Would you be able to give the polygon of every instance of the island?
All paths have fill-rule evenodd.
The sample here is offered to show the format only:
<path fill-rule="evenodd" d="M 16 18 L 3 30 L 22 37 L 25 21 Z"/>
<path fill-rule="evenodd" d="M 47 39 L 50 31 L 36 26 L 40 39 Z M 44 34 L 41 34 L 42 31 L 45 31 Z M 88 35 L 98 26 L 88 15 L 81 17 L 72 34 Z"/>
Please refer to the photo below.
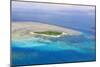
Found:
<path fill-rule="evenodd" d="M 58 35 L 61 35 L 62 33 L 63 32 L 51 31 L 45 31 L 41 32 L 36 32 L 34 33 L 40 34 L 51 35 L 56 35 L 54 36 Z"/>

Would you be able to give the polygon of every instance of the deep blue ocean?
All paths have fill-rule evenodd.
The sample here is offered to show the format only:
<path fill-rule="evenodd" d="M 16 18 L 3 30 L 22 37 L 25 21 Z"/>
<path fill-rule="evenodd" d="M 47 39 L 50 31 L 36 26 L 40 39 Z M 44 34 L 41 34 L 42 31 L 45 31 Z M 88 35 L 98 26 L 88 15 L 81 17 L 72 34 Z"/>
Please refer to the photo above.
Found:
<path fill-rule="evenodd" d="M 35 38 L 35 37 L 27 39 L 21 40 L 22 41 L 16 40 L 12 40 L 12 65 L 24 65 L 46 64 L 57 63 L 74 62 L 91 61 L 95 61 L 96 59 L 96 51 L 95 44 L 96 46 L 95 39 L 95 22 L 95 7 L 93 6 L 86 6 L 68 5 L 54 4 L 38 3 L 20 2 L 12 2 L 12 23 L 16 22 L 39 22 L 44 23 L 61 26 L 62 27 L 73 29 L 79 31 L 83 33 L 83 35 L 69 36 L 64 36 L 57 38 L 41 38 L 39 37 Z"/>

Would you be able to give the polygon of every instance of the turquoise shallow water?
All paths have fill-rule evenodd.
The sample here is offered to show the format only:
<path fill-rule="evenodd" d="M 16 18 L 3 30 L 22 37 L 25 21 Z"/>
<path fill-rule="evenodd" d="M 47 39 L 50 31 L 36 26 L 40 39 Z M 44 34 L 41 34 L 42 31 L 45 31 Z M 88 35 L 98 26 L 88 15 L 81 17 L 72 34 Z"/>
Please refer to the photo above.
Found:
<path fill-rule="evenodd" d="M 12 50 L 13 54 L 12 55 L 13 60 L 12 64 L 17 65 L 22 65 L 37 64 L 43 64 L 56 63 L 71 62 L 87 61 L 94 61 L 95 59 L 95 40 L 94 38 L 92 39 L 88 37 L 83 35 L 78 35 L 80 36 L 63 36 L 59 38 L 52 38 L 38 37 L 34 37 L 25 39 L 15 40 L 12 41 L 12 48 L 13 46 Z"/>

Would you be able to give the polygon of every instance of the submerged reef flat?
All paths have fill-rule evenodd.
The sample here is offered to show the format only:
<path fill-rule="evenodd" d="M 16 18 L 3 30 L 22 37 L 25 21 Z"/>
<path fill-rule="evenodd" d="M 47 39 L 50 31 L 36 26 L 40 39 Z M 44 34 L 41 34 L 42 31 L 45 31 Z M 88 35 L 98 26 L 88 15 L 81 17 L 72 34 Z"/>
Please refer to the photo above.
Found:
<path fill-rule="evenodd" d="M 35 36 L 39 36 L 52 37 L 59 37 L 63 35 L 80 35 L 81 33 L 81 32 L 71 29 L 58 26 L 54 25 L 47 24 L 36 22 L 13 22 L 12 25 L 12 38 L 16 39 L 17 38 L 25 38 L 26 36 L 26 38 Z"/>

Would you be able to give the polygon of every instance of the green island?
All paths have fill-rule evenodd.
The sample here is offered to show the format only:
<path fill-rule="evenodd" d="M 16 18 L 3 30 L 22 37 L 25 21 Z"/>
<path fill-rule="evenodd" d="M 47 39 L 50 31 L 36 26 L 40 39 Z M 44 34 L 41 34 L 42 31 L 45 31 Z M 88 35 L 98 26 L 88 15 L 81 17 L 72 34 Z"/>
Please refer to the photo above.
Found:
<path fill-rule="evenodd" d="M 63 32 L 53 31 L 45 31 L 43 32 L 35 32 L 33 33 L 41 34 L 52 35 L 61 35 L 62 33 Z"/>

